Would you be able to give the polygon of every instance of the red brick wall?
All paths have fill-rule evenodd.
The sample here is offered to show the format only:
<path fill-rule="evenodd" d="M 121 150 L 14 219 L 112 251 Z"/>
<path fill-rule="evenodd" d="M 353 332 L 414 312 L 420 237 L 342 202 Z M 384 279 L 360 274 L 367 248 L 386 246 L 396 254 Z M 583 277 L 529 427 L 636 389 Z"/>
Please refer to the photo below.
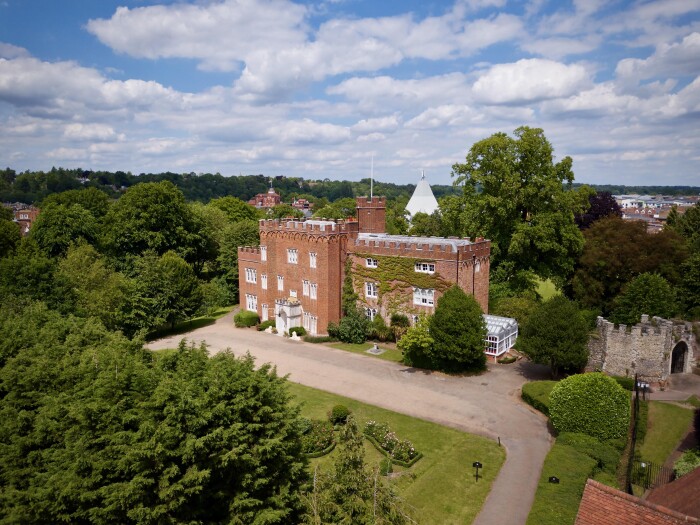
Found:
<path fill-rule="evenodd" d="M 359 233 L 384 233 L 386 230 L 386 201 L 385 197 L 374 197 L 371 199 L 368 197 L 356 197 L 357 213 L 357 217 L 359 224 Z"/>

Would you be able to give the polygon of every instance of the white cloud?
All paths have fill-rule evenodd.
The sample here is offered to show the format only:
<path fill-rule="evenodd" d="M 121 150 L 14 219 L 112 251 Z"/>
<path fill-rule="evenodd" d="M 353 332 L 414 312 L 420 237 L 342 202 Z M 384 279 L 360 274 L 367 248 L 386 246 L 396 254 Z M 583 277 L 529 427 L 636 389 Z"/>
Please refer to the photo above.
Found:
<path fill-rule="evenodd" d="M 631 58 L 621 60 L 618 64 L 616 70 L 617 75 L 626 81 L 638 81 L 642 79 L 653 78 L 661 76 L 683 77 L 688 76 L 695 76 L 700 74 L 700 33 L 696 32 L 684 37 L 681 42 L 668 44 L 663 43 L 658 46 L 654 54 L 645 59 Z"/>
<path fill-rule="evenodd" d="M 422 129 L 429 129 L 442 128 L 448 126 L 454 126 L 463 125 L 476 117 L 476 113 L 471 107 L 464 105 L 443 105 L 436 107 L 431 107 L 409 121 L 406 125 L 407 128 Z"/>
<path fill-rule="evenodd" d="M 30 56 L 27 50 L 21 47 L 13 45 L 8 43 L 0 42 L 0 58 L 10 59 Z"/>
<path fill-rule="evenodd" d="M 96 123 L 90 124 L 73 123 L 66 126 L 64 132 L 64 137 L 75 140 L 86 141 L 102 141 L 121 140 L 125 139 L 123 135 L 118 135 L 111 126 Z"/>
<path fill-rule="evenodd" d="M 583 66 L 575 64 L 570 65 L 543 59 L 523 59 L 511 64 L 500 64 L 494 66 L 474 83 L 473 92 L 476 99 L 489 104 L 508 104 L 534 102 L 555 98 L 567 97 L 592 84 L 589 75 Z"/>
<path fill-rule="evenodd" d="M 595 35 L 585 38 L 577 38 L 555 37 L 524 41 L 521 46 L 524 50 L 550 59 L 559 60 L 565 57 L 584 54 L 595 50 L 601 44 L 601 38 Z"/>

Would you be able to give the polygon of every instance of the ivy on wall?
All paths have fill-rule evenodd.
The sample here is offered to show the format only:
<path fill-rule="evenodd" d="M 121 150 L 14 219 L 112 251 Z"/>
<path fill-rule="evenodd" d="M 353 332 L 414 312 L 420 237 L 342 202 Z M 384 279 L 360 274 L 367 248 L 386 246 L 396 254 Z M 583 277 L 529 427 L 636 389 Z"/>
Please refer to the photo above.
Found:
<path fill-rule="evenodd" d="M 406 309 L 406 296 L 398 296 L 395 292 L 406 292 L 410 289 L 411 295 L 414 287 L 424 289 L 433 289 L 440 292 L 447 290 L 452 284 L 437 273 L 430 274 L 415 271 L 415 264 L 421 262 L 436 262 L 428 258 L 414 258 L 356 253 L 357 257 L 361 259 L 361 263 L 352 265 L 352 277 L 355 290 L 361 290 L 361 295 L 364 299 L 365 289 L 365 282 L 373 282 L 378 283 L 378 303 L 382 305 L 386 298 L 386 312 L 395 312 Z M 363 263 L 368 257 L 378 260 L 377 268 L 368 267 Z"/>

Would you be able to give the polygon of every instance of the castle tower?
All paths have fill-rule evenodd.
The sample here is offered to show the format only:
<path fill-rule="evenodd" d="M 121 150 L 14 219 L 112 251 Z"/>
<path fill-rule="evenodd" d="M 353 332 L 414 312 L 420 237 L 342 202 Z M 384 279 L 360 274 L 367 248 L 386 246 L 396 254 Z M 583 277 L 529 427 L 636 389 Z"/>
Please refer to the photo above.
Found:
<path fill-rule="evenodd" d="M 357 216 L 360 233 L 385 233 L 386 197 L 356 197 Z"/>

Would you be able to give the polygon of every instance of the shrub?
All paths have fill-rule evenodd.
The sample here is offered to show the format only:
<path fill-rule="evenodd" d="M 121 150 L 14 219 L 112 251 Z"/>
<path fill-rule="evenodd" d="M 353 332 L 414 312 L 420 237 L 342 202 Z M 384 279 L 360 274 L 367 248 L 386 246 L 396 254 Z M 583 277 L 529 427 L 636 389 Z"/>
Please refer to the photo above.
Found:
<path fill-rule="evenodd" d="M 386 434 L 390 432 L 389 427 L 387 423 L 381 423 L 371 420 L 366 423 L 363 433 L 367 436 L 374 438 L 377 442 L 381 442 Z"/>
<path fill-rule="evenodd" d="M 275 327 L 276 324 L 274 320 L 268 320 L 261 323 L 257 326 L 257 330 L 259 331 L 263 331 L 270 327 Z"/>
<path fill-rule="evenodd" d="M 393 327 L 408 328 L 410 327 L 410 323 L 409 319 L 406 315 L 402 314 L 395 313 L 390 316 L 390 325 Z"/>
<path fill-rule="evenodd" d="M 346 406 L 342 405 L 335 405 L 329 413 L 328 417 L 331 423 L 335 425 L 340 424 L 346 424 L 347 419 L 351 412 Z"/>
<path fill-rule="evenodd" d="M 420 454 L 409 440 L 400 440 L 396 434 L 392 431 L 386 423 L 379 423 L 373 420 L 371 420 L 366 423 L 363 433 L 374 445 L 378 447 L 394 461 L 405 466 L 410 465 L 419 459 Z"/>
<path fill-rule="evenodd" d="M 302 449 L 304 453 L 308 454 L 317 453 L 325 450 L 331 446 L 334 442 L 333 427 L 329 421 L 316 420 L 312 420 L 310 428 L 301 436 Z"/>
<path fill-rule="evenodd" d="M 300 337 L 304 336 L 308 333 L 304 327 L 291 327 L 288 331 L 288 332 L 290 336 L 294 333 L 295 333 Z"/>
<path fill-rule="evenodd" d="M 377 314 L 374 318 L 370 324 L 370 335 L 371 337 L 383 342 L 394 341 L 394 331 L 386 325 L 385 321 L 381 315 Z"/>
<path fill-rule="evenodd" d="M 544 414 L 548 416 L 549 414 L 550 394 L 552 390 L 557 383 L 556 381 L 536 381 L 524 384 L 523 384 L 521 398 L 527 403 Z"/>
<path fill-rule="evenodd" d="M 341 319 L 338 330 L 338 338 L 345 343 L 349 343 L 360 344 L 366 341 L 369 330 L 369 321 L 366 316 L 361 313 L 357 308 L 349 311 L 347 315 Z"/>
<path fill-rule="evenodd" d="M 380 461 L 380 475 L 385 476 L 393 472 L 393 468 L 391 458 L 386 457 Z"/>
<path fill-rule="evenodd" d="M 513 363 L 518 359 L 514 356 L 506 356 L 504 357 L 496 359 L 499 364 L 511 364 Z"/>
<path fill-rule="evenodd" d="M 340 332 L 338 324 L 333 322 L 329 322 L 327 327 L 327 331 L 329 336 L 335 339 L 338 339 L 339 337 Z"/>
<path fill-rule="evenodd" d="M 234 323 L 236 327 L 249 327 L 257 325 L 259 322 L 259 317 L 256 312 L 246 311 L 239 311 L 234 317 Z"/>
<path fill-rule="evenodd" d="M 551 392 L 549 410 L 551 420 L 554 427 L 558 432 L 580 432 L 602 440 L 613 439 L 625 435 L 628 429 L 630 414 L 630 395 L 615 380 L 600 373 L 588 373 L 568 377 L 557 384 Z"/>
<path fill-rule="evenodd" d="M 691 449 L 684 452 L 682 456 L 678 459 L 674 465 L 674 471 L 677 477 L 683 476 L 691 472 L 700 466 L 700 450 L 696 449 Z"/>
<path fill-rule="evenodd" d="M 323 343 L 336 341 L 336 338 L 329 336 L 315 336 L 307 335 L 302 338 L 305 342 L 317 344 L 318 343 Z"/>
<path fill-rule="evenodd" d="M 603 443 L 597 439 L 585 434 L 564 432 L 557 437 L 557 442 L 563 444 L 568 445 L 596 460 L 598 463 L 598 468 L 610 474 L 615 474 L 620 460 L 621 454 L 616 448 L 609 444 Z"/>

